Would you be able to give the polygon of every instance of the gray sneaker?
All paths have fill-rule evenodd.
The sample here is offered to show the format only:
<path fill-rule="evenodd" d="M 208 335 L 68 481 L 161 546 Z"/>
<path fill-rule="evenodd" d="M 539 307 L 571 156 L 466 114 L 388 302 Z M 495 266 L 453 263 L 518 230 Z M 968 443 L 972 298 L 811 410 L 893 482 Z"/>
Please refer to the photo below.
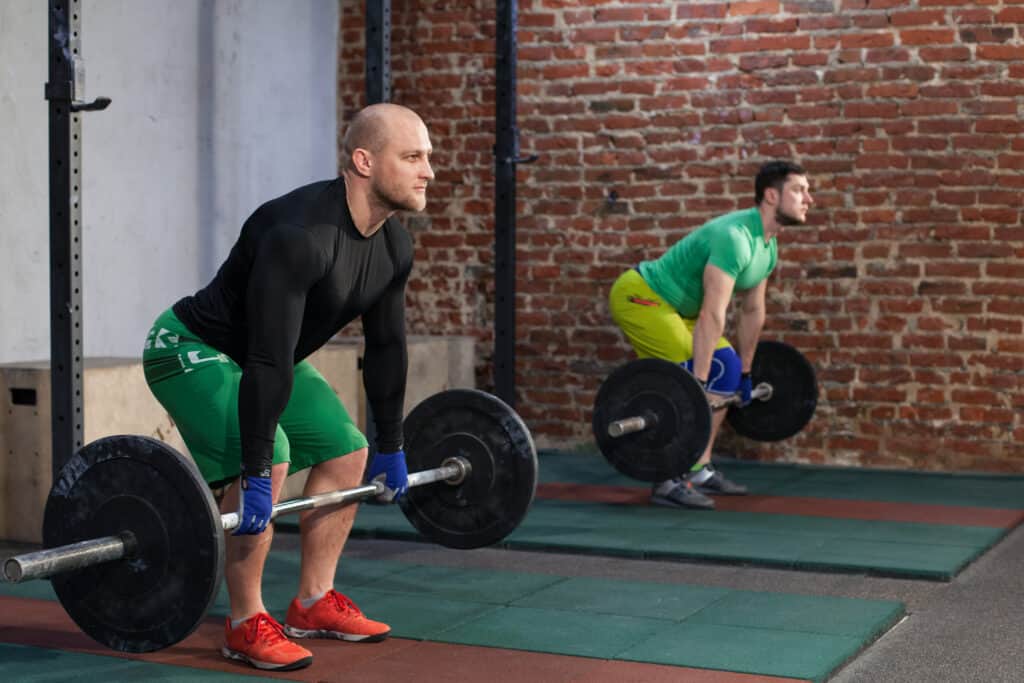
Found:
<path fill-rule="evenodd" d="M 674 507 L 679 507 L 704 510 L 712 510 L 715 506 L 712 499 L 695 489 L 689 481 L 683 480 L 677 480 L 677 484 L 668 491 L 659 494 L 656 487 L 652 492 L 651 499 L 652 504 Z"/>
<path fill-rule="evenodd" d="M 704 469 L 711 472 L 711 477 L 700 484 L 693 482 L 693 485 L 696 490 L 704 494 L 733 495 L 746 495 L 749 489 L 744 485 L 738 484 L 728 479 L 719 471 L 710 465 L 705 465 Z"/>

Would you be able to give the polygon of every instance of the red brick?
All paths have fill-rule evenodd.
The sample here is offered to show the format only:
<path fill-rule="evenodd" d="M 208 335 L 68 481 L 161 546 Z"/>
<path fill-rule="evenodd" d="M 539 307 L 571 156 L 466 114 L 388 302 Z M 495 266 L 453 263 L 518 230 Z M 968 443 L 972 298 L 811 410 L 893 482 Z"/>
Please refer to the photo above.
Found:
<path fill-rule="evenodd" d="M 1015 61 L 1024 60 L 1024 46 L 1020 45 L 1001 45 L 979 44 L 976 49 L 976 58 L 980 60 Z"/>
<path fill-rule="evenodd" d="M 942 28 L 943 29 L 910 29 L 902 30 L 898 33 L 901 44 L 915 46 L 930 46 L 952 44 L 956 38 L 955 30 Z"/>
<path fill-rule="evenodd" d="M 777 14 L 780 9 L 780 4 L 779 0 L 741 0 L 734 2 L 728 2 L 728 16 L 745 16 L 767 14 Z"/>

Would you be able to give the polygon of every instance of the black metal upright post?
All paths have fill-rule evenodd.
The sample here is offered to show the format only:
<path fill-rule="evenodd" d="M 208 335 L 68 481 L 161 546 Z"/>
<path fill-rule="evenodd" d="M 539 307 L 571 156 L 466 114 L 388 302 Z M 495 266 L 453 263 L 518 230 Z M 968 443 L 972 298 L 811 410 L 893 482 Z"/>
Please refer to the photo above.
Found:
<path fill-rule="evenodd" d="M 365 26 L 366 100 L 367 105 L 390 101 L 391 89 L 391 56 L 390 52 L 391 32 L 391 0 L 366 0 Z"/>
<path fill-rule="evenodd" d="M 365 10 L 365 65 L 366 105 L 389 102 L 391 97 L 391 0 L 366 0 Z M 366 409 L 366 417 L 365 432 L 370 445 L 371 453 L 375 453 L 376 430 L 371 406 L 368 399 L 365 403 Z"/>
<path fill-rule="evenodd" d="M 84 94 L 84 68 L 80 52 L 81 9 L 79 0 L 49 0 L 48 40 L 49 72 L 44 92 L 49 104 L 50 267 L 52 459 L 54 479 L 74 452 L 82 446 L 84 433 L 83 396 L 82 258 L 81 227 L 81 130 L 80 111 L 104 109 L 111 101 L 102 97 L 89 104 L 81 103 L 75 96 Z"/>
<path fill-rule="evenodd" d="M 536 161 L 536 155 L 522 160 L 519 156 L 519 139 L 517 123 L 517 0 L 498 0 L 496 30 L 496 120 L 495 167 L 495 303 L 494 379 L 496 395 L 511 406 L 515 406 L 515 359 L 516 205 L 516 164 Z"/>

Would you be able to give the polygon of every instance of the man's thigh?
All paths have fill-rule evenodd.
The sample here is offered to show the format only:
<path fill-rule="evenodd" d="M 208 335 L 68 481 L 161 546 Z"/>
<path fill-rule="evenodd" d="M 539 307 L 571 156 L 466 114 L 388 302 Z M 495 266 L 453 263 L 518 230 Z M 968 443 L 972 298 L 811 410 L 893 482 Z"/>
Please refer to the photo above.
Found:
<path fill-rule="evenodd" d="M 321 374 L 307 360 L 296 365 L 292 395 L 280 420 L 280 425 L 287 436 L 290 446 L 291 465 L 289 473 L 293 473 L 333 458 L 367 447 L 367 440 L 355 424 L 338 396 Z"/>

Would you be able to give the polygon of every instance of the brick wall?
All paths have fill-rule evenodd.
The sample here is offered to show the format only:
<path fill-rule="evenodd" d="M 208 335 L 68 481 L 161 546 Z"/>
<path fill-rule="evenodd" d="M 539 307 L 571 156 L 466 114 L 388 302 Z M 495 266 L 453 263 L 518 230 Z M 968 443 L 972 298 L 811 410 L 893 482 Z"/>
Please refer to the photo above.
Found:
<path fill-rule="evenodd" d="M 800 436 L 780 444 L 753 444 L 731 436 L 724 445 L 744 457 L 839 464 L 1024 471 L 1024 315 L 1024 135 L 1024 1 L 758 0 L 743 2 L 647 2 L 603 0 L 519 0 L 519 117 L 523 151 L 541 154 L 540 162 L 519 170 L 517 407 L 541 444 L 569 444 L 589 440 L 592 399 L 604 375 L 631 355 L 607 314 L 607 289 L 621 270 L 660 253 L 706 219 L 752 203 L 752 176 L 761 161 L 774 157 L 796 158 L 809 169 L 816 203 L 807 226 L 787 229 L 780 241 L 780 264 L 769 286 L 767 335 L 799 346 L 818 367 L 822 396 L 816 418 Z M 412 220 L 418 259 L 410 294 L 410 324 L 416 333 L 473 333 L 480 341 L 479 386 L 489 387 L 493 316 L 492 296 L 494 36 L 494 0 L 393 0 L 393 100 L 419 110 L 433 133 L 437 174 L 426 215 Z M 363 102 L 363 0 L 343 0 L 339 64 L 340 119 L 346 121 Z"/>

